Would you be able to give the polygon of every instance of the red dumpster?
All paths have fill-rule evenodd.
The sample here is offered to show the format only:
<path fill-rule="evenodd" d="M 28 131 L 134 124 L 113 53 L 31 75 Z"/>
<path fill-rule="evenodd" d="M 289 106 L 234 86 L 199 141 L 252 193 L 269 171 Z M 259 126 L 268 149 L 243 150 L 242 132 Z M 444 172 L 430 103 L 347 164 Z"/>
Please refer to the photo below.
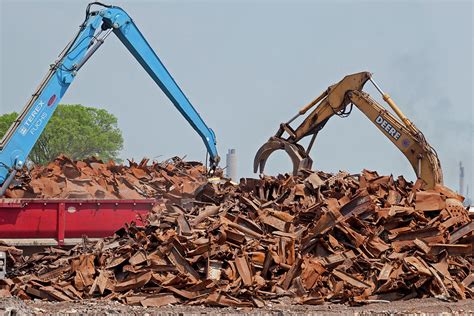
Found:
<path fill-rule="evenodd" d="M 143 225 L 143 219 L 158 201 L 152 199 L 128 200 L 76 200 L 26 199 L 0 199 L 0 239 L 12 245 L 26 246 L 66 245 L 77 244 L 85 235 L 90 239 L 108 237 L 125 224 L 134 221 L 139 225 Z"/>

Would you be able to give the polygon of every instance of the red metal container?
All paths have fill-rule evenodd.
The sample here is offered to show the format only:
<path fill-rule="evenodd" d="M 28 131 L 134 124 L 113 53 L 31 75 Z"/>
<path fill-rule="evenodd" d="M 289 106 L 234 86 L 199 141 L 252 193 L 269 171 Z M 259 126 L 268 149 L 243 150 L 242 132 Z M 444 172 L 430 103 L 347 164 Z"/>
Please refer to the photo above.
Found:
<path fill-rule="evenodd" d="M 143 225 L 143 220 L 156 203 L 156 200 L 149 199 L 139 200 L 51 200 L 29 199 L 0 199 L 0 239 L 12 245 L 25 246 L 65 245 L 78 243 L 85 235 L 90 239 L 110 236 L 125 224 L 134 221 L 139 225 Z"/>

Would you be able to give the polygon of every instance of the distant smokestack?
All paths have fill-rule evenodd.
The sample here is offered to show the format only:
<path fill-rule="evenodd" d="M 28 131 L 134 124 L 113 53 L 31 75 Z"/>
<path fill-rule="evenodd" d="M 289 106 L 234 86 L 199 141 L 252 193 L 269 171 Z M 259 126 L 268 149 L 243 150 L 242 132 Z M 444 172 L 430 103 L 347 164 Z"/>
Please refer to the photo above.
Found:
<path fill-rule="evenodd" d="M 229 149 L 227 154 L 226 157 L 226 165 L 227 163 L 226 170 L 226 177 L 230 179 L 235 182 L 237 182 L 237 159 L 236 150 L 234 149 Z"/>
<path fill-rule="evenodd" d="M 469 194 L 469 185 L 467 185 L 466 188 L 466 192 L 465 199 L 463 205 L 466 207 L 471 207 L 471 211 L 474 207 L 474 205 L 472 200 L 470 199 Z"/>
<path fill-rule="evenodd" d="M 459 174 L 459 193 L 460 195 L 464 195 L 464 166 L 463 168 L 462 162 L 459 162 L 460 173 Z"/>

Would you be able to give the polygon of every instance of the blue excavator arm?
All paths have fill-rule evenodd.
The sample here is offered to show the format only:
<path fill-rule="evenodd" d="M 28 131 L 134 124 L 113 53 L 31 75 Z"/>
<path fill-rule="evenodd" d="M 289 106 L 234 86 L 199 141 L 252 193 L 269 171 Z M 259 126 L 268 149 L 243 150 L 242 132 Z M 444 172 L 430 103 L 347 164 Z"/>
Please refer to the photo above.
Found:
<path fill-rule="evenodd" d="M 104 42 L 109 34 L 114 33 L 153 79 L 203 140 L 209 154 L 211 171 L 215 169 L 220 159 L 216 147 L 216 138 L 214 132 L 208 127 L 174 80 L 128 14 L 121 7 L 110 6 L 97 2 L 93 2 L 87 6 L 85 19 L 74 39 L 64 49 L 57 60 L 52 64 L 48 73 L 23 110 L 0 142 L 0 197 L 2 196 L 17 172 L 22 169 L 29 154 L 39 138 L 59 103 L 80 69 Z M 90 11 L 93 5 L 100 5 L 102 10 Z"/>

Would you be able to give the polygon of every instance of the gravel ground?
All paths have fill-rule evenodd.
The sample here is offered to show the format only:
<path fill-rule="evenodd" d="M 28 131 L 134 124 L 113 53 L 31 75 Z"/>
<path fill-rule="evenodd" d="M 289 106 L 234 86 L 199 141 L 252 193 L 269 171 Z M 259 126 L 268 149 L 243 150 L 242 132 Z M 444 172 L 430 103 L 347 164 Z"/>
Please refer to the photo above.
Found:
<path fill-rule="evenodd" d="M 92 300 L 77 302 L 63 302 L 59 303 L 39 301 L 22 301 L 16 298 L 0 299 L 0 315 L 23 315 L 27 314 L 42 315 L 160 315 L 170 316 L 175 315 L 180 316 L 203 315 L 256 315 L 336 315 L 371 315 L 375 314 L 382 315 L 474 315 L 474 300 L 464 300 L 456 302 L 447 302 L 434 299 L 417 299 L 387 303 L 377 303 L 354 307 L 338 304 L 332 304 L 315 306 L 303 305 L 289 305 L 277 304 L 259 309 L 217 308 L 197 306 L 181 306 L 154 308 L 148 308 L 124 305 L 116 302 L 108 302 Z"/>

